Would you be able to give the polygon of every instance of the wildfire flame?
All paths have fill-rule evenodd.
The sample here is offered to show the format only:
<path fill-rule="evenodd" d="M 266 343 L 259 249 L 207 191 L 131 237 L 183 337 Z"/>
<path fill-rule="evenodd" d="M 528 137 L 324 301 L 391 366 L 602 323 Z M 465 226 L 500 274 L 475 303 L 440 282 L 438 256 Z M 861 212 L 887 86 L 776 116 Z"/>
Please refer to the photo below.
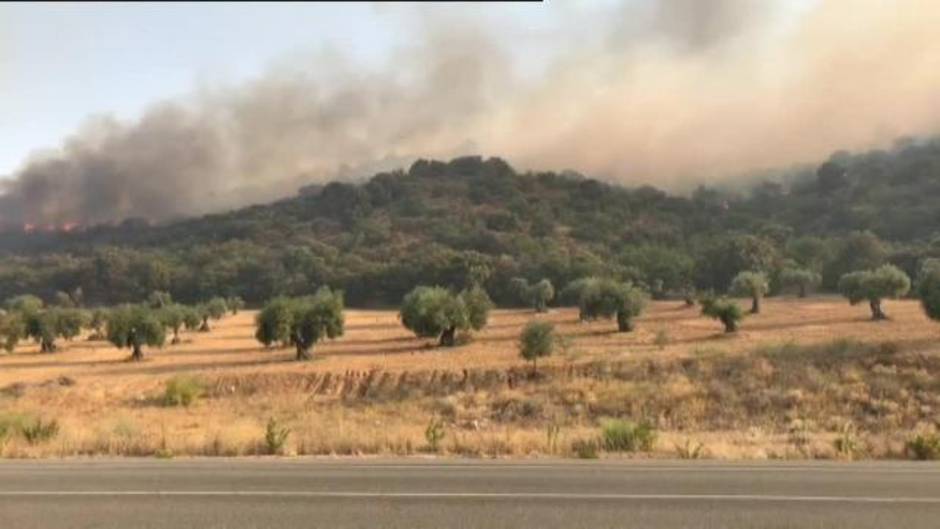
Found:
<path fill-rule="evenodd" d="M 70 221 L 62 224 L 58 225 L 52 223 L 41 225 L 30 223 L 24 223 L 22 226 L 22 231 L 26 234 L 30 234 L 40 232 L 51 233 L 56 232 L 69 233 L 81 228 L 81 223 Z"/>

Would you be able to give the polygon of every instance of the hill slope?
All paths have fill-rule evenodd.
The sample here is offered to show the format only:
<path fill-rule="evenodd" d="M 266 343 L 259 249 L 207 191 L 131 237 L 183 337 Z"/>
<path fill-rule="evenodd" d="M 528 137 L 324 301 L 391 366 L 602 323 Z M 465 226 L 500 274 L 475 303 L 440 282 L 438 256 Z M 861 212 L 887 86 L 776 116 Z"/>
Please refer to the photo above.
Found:
<path fill-rule="evenodd" d="M 844 271 L 890 258 L 913 272 L 920 258 L 937 250 L 927 242 L 940 228 L 940 211 L 934 205 L 940 196 L 940 140 L 900 144 L 895 149 L 853 155 L 838 153 L 817 169 L 797 171 L 787 184 L 764 182 L 745 193 L 701 187 L 689 197 L 673 196 L 651 187 L 628 189 L 569 173 L 518 173 L 499 158 L 465 157 L 446 162 L 421 160 L 405 171 L 378 174 L 362 185 L 336 183 L 304 189 L 295 197 L 269 204 L 153 227 L 140 220 L 64 233 L 6 233 L 0 236 L 0 299 L 27 291 L 50 297 L 57 291 L 81 287 L 89 304 L 137 301 L 152 290 L 168 290 L 181 300 L 197 300 L 218 294 L 237 295 L 256 303 L 276 294 L 302 294 L 324 283 L 343 288 L 352 305 L 394 304 L 418 282 L 461 286 L 471 266 L 482 265 L 491 272 L 486 285 L 498 302 L 513 302 L 509 284 L 511 277 L 550 278 L 558 287 L 584 274 L 612 275 L 639 281 L 664 294 L 693 282 L 700 288 L 724 288 L 735 271 L 760 265 L 772 271 L 793 261 L 823 270 L 830 285 Z M 873 236 L 851 233 L 868 229 L 891 243 L 885 245 Z"/>

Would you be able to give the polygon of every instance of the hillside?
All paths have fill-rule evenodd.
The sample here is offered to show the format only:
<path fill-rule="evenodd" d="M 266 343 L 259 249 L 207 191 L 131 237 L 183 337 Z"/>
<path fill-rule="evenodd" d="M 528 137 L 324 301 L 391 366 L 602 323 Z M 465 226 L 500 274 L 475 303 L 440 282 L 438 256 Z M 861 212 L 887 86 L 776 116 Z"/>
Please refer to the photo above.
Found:
<path fill-rule="evenodd" d="M 465 157 L 446 162 L 420 160 L 405 171 L 377 174 L 361 185 L 338 183 L 305 188 L 297 196 L 269 204 L 155 226 L 136 218 L 119 225 L 81 228 L 67 232 L 9 231 L 0 236 L 0 299 L 28 291 L 50 299 L 56 292 L 81 288 L 88 304 L 137 301 L 153 290 L 169 290 L 177 300 L 194 301 L 218 294 L 238 295 L 255 304 L 279 293 L 302 294 L 323 283 L 344 289 L 351 306 L 393 305 L 418 282 L 462 286 L 470 268 L 482 265 L 490 273 L 486 286 L 497 303 L 513 303 L 508 283 L 513 277 L 548 278 L 558 287 L 585 275 L 611 275 L 644 283 L 662 297 L 692 285 L 723 290 L 734 273 L 757 262 L 772 271 L 792 262 L 821 270 L 829 287 L 845 271 L 889 259 L 913 274 L 921 257 L 940 252 L 928 243 L 940 229 L 940 140 L 900 143 L 891 150 L 857 154 L 837 153 L 817 168 L 793 171 L 784 182 L 767 181 L 738 189 L 701 187 L 688 197 L 671 195 L 651 187 L 625 188 L 570 173 L 519 173 L 499 158 Z"/>

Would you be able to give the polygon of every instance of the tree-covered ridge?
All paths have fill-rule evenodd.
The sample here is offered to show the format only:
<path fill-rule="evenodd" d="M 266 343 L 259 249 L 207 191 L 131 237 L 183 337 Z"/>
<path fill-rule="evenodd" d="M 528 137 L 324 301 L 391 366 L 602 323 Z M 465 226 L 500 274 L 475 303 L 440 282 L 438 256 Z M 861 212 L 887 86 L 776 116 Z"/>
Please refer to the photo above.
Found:
<path fill-rule="evenodd" d="M 446 162 L 420 160 L 406 170 L 377 174 L 363 184 L 337 183 L 306 188 L 298 196 L 269 204 L 157 226 L 135 221 L 69 233 L 8 233 L 0 236 L 0 298 L 31 292 L 50 300 L 56 292 L 82 289 L 89 304 L 137 301 L 154 291 L 166 291 L 186 303 L 218 296 L 238 296 L 255 305 L 277 295 L 304 296 L 324 284 L 344 291 L 349 305 L 395 305 L 417 284 L 445 285 L 459 290 L 471 284 L 471 270 L 486 269 L 485 286 L 498 304 L 518 304 L 517 277 L 533 283 L 546 279 L 561 290 L 574 279 L 590 276 L 608 277 L 644 286 L 656 296 L 681 294 L 693 288 L 725 291 L 738 272 L 765 272 L 773 294 L 786 284 L 780 273 L 797 268 L 821 276 L 822 288 L 834 291 L 842 274 L 893 262 L 913 277 L 924 257 L 940 255 L 940 247 L 929 242 L 940 229 L 940 210 L 932 206 L 940 195 L 940 141 L 902 144 L 893 150 L 853 155 L 838 153 L 815 170 L 797 171 L 788 184 L 764 183 L 747 192 L 701 187 L 689 197 L 671 195 L 651 187 L 625 188 L 569 173 L 535 172 L 519 173 L 499 158 L 465 157 Z"/>

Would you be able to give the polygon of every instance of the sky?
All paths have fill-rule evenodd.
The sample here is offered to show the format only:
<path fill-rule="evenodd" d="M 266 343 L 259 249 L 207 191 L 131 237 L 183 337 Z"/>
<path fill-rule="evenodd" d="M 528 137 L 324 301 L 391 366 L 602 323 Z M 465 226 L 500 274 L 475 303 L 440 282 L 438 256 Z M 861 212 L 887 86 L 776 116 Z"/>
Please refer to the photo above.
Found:
<path fill-rule="evenodd" d="M 903 136 L 927 137 L 940 133 L 940 37 L 940 3 L 931 0 L 551 0 L 542 3 L 280 4 L 264 3 L 0 4 L 0 223 L 99 223 L 135 216 L 163 220 L 227 209 L 292 195 L 301 186 L 339 179 L 359 181 L 381 171 L 406 167 L 417 158 L 445 159 L 472 154 L 503 157 L 519 170 L 572 170 L 623 185 L 649 185 L 684 193 L 703 183 L 733 183 L 784 168 L 820 163 L 835 151 L 883 148 Z"/>

